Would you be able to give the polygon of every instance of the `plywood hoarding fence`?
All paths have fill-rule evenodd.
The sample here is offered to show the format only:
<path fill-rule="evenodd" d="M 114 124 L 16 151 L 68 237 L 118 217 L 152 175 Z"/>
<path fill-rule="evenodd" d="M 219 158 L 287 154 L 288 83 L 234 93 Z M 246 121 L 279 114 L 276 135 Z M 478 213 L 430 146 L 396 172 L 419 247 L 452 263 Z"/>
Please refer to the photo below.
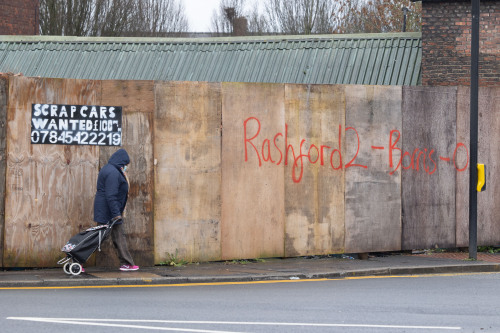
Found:
<path fill-rule="evenodd" d="M 417 248 L 467 246 L 468 140 L 468 90 L 464 87 L 422 87 L 127 81 L 99 81 L 32 78 L 2 75 L 0 79 L 0 125 L 0 186 L 6 214 L 0 214 L 0 261 L 2 267 L 51 267 L 62 255 L 60 249 L 71 235 L 92 224 L 92 207 L 97 173 L 117 147 L 49 145 L 30 145 L 31 104 L 38 103 L 87 105 L 114 105 L 123 107 L 122 140 L 132 159 L 130 171 L 131 189 L 126 214 L 130 248 L 139 265 L 158 264 L 173 257 L 197 261 L 407 250 Z M 479 194 L 479 244 L 494 245 L 500 241 L 498 217 L 500 204 L 498 173 L 499 163 L 500 104 L 498 88 L 481 88 L 480 131 L 479 159 L 487 164 L 488 190 Z M 109 241 L 90 264 L 112 266 L 118 263 Z"/>

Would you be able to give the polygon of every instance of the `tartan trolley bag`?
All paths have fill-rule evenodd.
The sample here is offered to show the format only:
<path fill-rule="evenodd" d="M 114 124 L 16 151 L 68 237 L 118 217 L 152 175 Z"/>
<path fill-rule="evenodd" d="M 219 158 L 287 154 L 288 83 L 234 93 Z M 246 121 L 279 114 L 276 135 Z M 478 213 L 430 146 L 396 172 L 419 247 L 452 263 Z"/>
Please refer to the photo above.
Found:
<path fill-rule="evenodd" d="M 64 264 L 63 269 L 66 274 L 71 275 L 79 275 L 82 271 L 82 266 L 97 249 L 100 251 L 101 243 L 107 238 L 111 232 L 112 228 L 117 221 L 117 219 L 111 223 L 101 225 L 89 228 L 71 237 L 61 250 L 62 252 L 66 253 L 66 257 L 58 261 L 58 264 Z"/>

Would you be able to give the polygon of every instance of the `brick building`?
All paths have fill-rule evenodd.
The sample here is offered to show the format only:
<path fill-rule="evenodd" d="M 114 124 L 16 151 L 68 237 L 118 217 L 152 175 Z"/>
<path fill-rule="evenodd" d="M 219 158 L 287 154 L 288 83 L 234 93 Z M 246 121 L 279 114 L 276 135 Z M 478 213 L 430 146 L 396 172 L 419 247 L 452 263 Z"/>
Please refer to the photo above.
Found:
<path fill-rule="evenodd" d="M 471 13 L 471 1 L 449 0 L 422 0 L 422 85 L 469 85 L 470 81 Z M 500 86 L 500 1 L 492 0 L 480 0 L 480 44 L 479 67 L 479 86 Z"/>
<path fill-rule="evenodd" d="M 39 35 L 39 0 L 0 0 L 0 35 Z"/>

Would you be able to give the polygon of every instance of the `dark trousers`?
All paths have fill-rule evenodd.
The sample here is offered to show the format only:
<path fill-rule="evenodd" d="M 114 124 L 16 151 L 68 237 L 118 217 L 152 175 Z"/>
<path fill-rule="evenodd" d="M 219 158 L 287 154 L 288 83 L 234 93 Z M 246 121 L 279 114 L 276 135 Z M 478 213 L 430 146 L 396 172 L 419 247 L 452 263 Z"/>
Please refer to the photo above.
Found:
<path fill-rule="evenodd" d="M 128 249 L 126 238 L 125 236 L 123 224 L 115 224 L 111 232 L 111 237 L 115 248 L 116 248 L 119 260 L 121 265 L 129 265 L 133 266 L 134 262 L 130 253 Z"/>

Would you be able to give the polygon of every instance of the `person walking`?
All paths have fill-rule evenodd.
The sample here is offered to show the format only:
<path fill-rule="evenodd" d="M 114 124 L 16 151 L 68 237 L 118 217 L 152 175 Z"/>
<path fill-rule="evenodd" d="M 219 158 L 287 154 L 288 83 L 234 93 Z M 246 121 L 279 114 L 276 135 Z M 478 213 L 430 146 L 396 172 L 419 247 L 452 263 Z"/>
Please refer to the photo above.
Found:
<path fill-rule="evenodd" d="M 129 184 L 128 177 L 126 173 L 127 167 L 130 162 L 129 156 L 125 149 L 118 149 L 110 158 L 107 163 L 99 172 L 97 180 L 97 189 L 94 202 L 94 221 L 100 224 L 105 224 L 111 221 L 116 221 L 112 229 L 111 234 L 112 241 L 117 252 L 120 263 L 120 271 L 135 271 L 140 268 L 135 265 L 128 248 L 123 225 L 123 215 L 127 201 L 129 188 Z"/>

